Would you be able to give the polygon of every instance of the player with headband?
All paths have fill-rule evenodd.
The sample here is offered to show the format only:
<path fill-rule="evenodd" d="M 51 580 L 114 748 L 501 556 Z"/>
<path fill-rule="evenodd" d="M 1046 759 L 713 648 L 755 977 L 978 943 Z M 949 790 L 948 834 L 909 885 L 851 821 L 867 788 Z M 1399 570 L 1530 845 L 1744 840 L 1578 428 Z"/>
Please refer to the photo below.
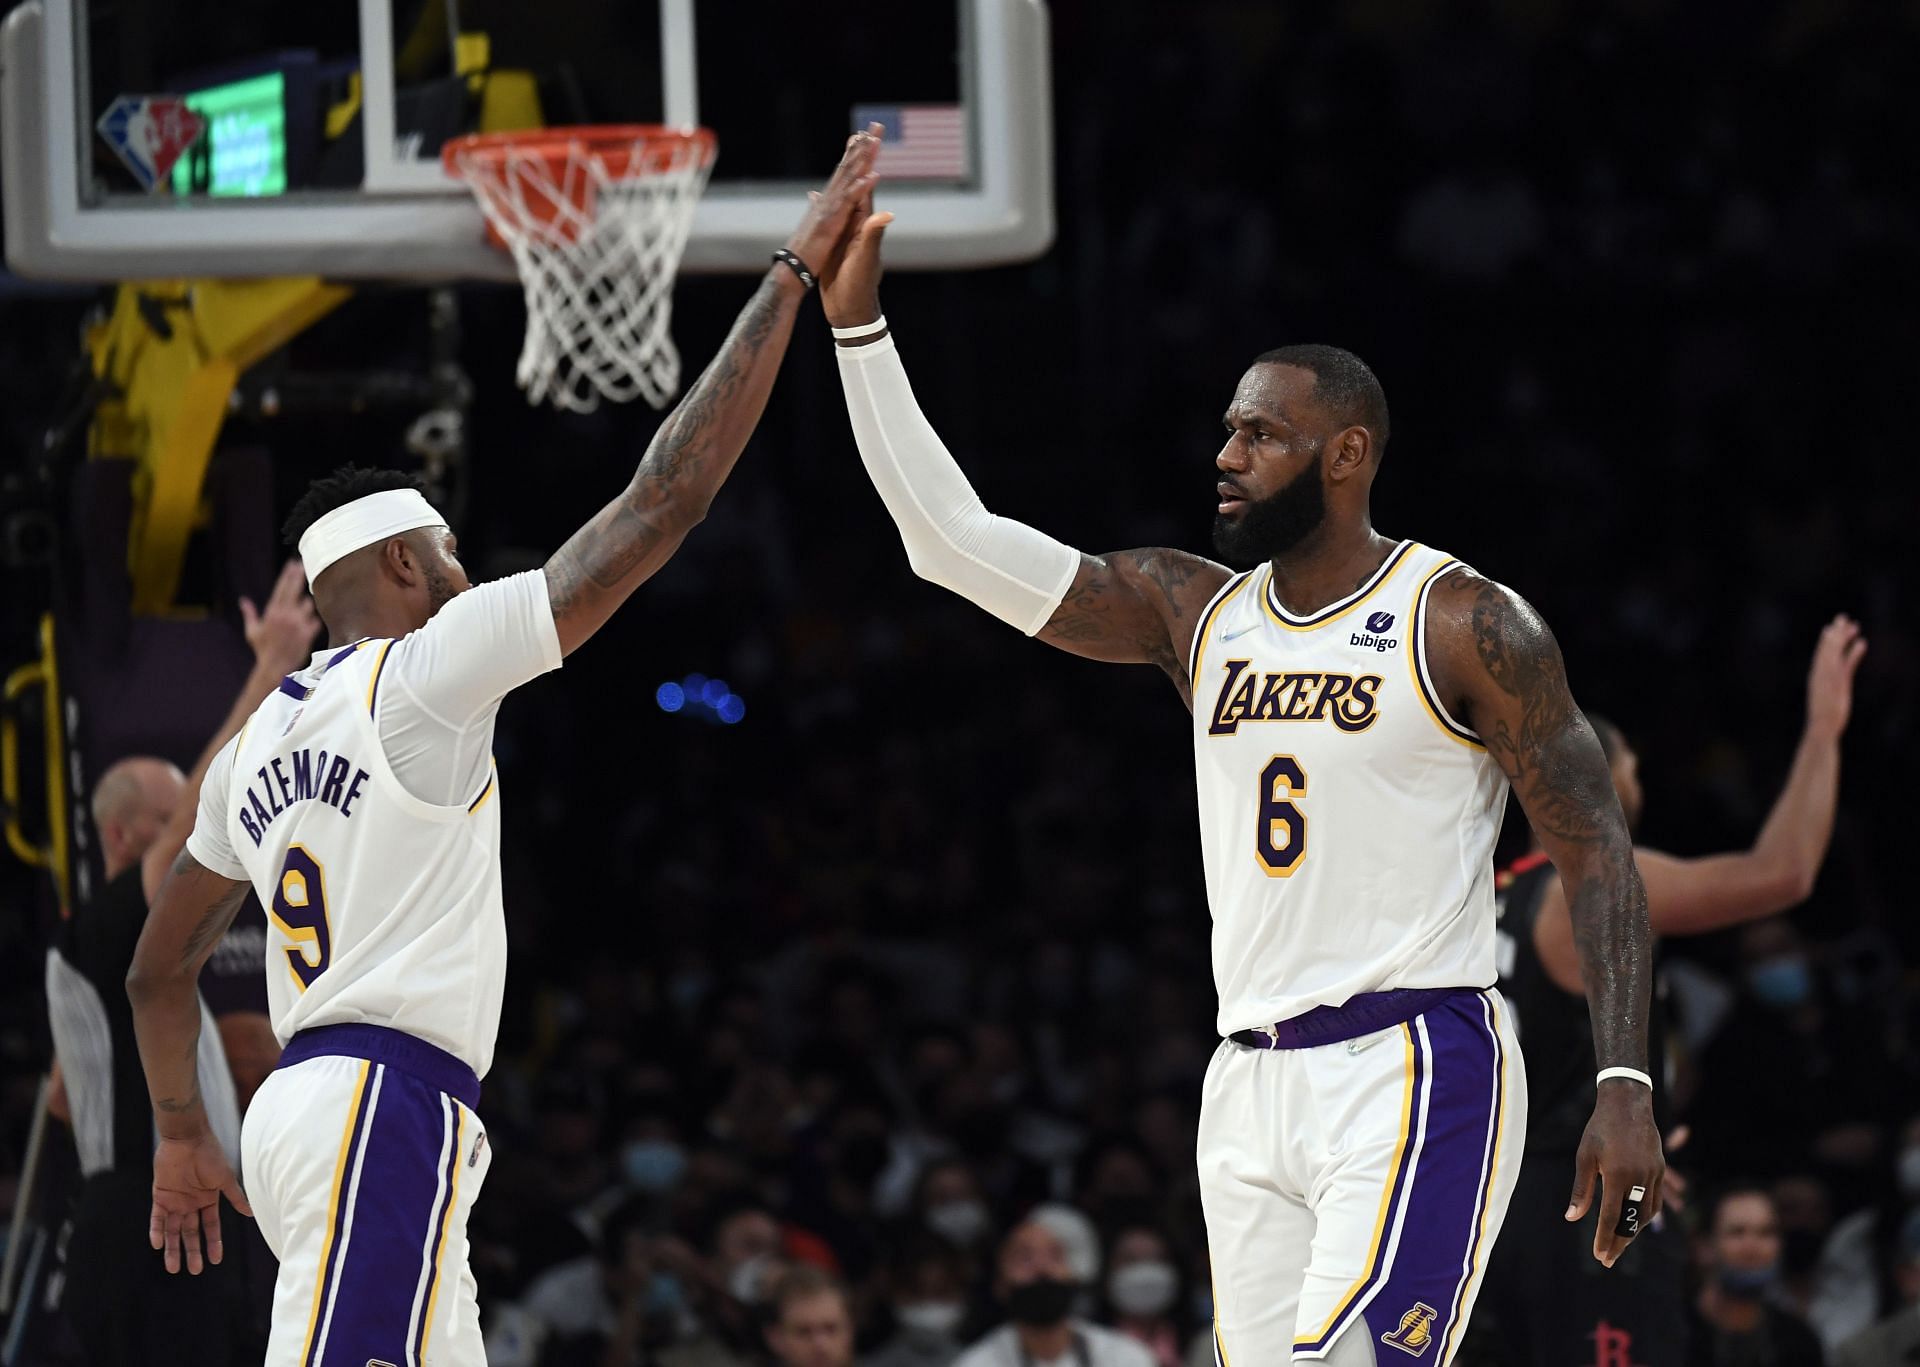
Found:
<path fill-rule="evenodd" d="M 446 520 L 404 476 L 349 468 L 313 486 L 289 519 L 330 643 L 272 694 L 208 771 L 196 827 L 158 895 L 127 980 L 159 1132 L 150 1238 L 172 1271 L 221 1260 L 220 1197 L 256 1217 L 279 1262 L 268 1367 L 427 1362 L 478 1366 L 485 1361 L 464 1229 L 491 1158 L 476 1104 L 494 1049 L 504 989 L 506 937 L 501 898 L 499 782 L 490 755 L 494 716 L 506 692 L 557 666 L 674 554 L 726 479 L 762 413 L 803 296 L 844 243 L 850 216 L 872 184 L 877 138 L 855 135 L 834 175 L 767 272 L 712 364 L 659 428 L 628 486 L 537 570 L 470 587 Z M 210 1133 L 194 1067 L 198 972 L 251 884 L 271 913 L 266 973 L 283 1064 L 254 1097 L 241 1142 L 246 1194 Z"/>

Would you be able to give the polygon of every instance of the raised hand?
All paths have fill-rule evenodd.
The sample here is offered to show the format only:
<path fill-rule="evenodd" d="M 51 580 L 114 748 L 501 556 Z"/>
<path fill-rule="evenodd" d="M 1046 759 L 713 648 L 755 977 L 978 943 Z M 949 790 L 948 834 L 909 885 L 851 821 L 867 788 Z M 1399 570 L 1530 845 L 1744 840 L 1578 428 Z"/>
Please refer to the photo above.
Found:
<path fill-rule="evenodd" d="M 1844 732 L 1850 718 L 1854 675 L 1868 647 L 1859 623 L 1845 614 L 1839 614 L 1824 628 L 1815 651 L 1808 678 L 1807 728 L 1824 736 L 1836 739 Z"/>
<path fill-rule="evenodd" d="M 285 563 L 263 610 L 257 609 L 251 600 L 242 596 L 239 602 L 245 635 L 258 661 L 271 665 L 279 672 L 286 673 L 306 663 L 321 622 L 306 591 L 304 570 L 296 557 Z"/>
<path fill-rule="evenodd" d="M 841 246 L 819 269 L 822 307 L 831 326 L 851 327 L 880 318 L 878 288 L 882 274 L 881 244 L 885 228 L 894 220 L 892 213 L 873 211 L 872 191 L 878 177 L 869 175 L 859 202 L 855 205 Z M 877 154 L 880 124 L 869 125 Z"/>
<path fill-rule="evenodd" d="M 179 1273 L 183 1262 L 189 1274 L 199 1275 L 206 1262 L 221 1263 L 223 1250 L 218 1201 L 223 1193 L 241 1214 L 253 1215 L 230 1164 L 210 1131 L 205 1131 L 191 1139 L 162 1138 L 154 1156 L 153 1204 L 150 1219 L 150 1246 L 163 1253 L 167 1272 Z"/>
<path fill-rule="evenodd" d="M 823 190 L 809 194 L 809 208 L 785 245 L 818 277 L 823 278 L 830 263 L 835 262 L 846 241 L 851 220 L 858 209 L 871 204 L 871 192 L 878 178 L 872 169 L 880 147 L 880 124 L 871 124 L 868 130 L 850 136 L 841 161 Z"/>

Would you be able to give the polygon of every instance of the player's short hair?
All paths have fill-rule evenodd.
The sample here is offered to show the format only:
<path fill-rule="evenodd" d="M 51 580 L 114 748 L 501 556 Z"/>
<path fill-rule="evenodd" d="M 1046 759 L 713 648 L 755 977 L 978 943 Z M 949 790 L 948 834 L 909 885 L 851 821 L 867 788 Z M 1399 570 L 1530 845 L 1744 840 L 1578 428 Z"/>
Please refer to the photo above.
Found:
<path fill-rule="evenodd" d="M 790 1304 L 825 1294 L 837 1295 L 850 1318 L 852 1314 L 851 1299 L 845 1286 L 839 1278 L 821 1267 L 804 1263 L 795 1266 L 775 1280 L 769 1296 L 768 1307 L 774 1319 L 778 1321 Z"/>
<path fill-rule="evenodd" d="M 422 489 L 418 477 L 399 470 L 370 468 L 349 464 L 337 469 L 330 475 L 312 482 L 291 511 L 282 529 L 285 544 L 290 548 L 297 548 L 300 539 L 319 518 L 340 507 L 377 492 L 406 489 Z"/>
<path fill-rule="evenodd" d="M 1323 344 L 1299 344 L 1269 350 L 1256 357 L 1255 365 L 1287 365 L 1306 370 L 1315 375 L 1314 397 L 1333 411 L 1344 424 L 1365 426 L 1371 434 L 1376 460 L 1383 456 L 1390 434 L 1389 410 L 1382 385 L 1363 359 L 1345 349 Z"/>

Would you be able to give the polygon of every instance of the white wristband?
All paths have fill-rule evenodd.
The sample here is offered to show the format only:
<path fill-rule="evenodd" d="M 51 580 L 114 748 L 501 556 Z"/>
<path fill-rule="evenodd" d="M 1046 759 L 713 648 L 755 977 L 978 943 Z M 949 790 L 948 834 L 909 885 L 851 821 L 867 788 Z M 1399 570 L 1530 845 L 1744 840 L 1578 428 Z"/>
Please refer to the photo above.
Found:
<path fill-rule="evenodd" d="M 1626 1067 L 1610 1067 L 1597 1072 L 1596 1085 L 1613 1078 L 1622 1078 L 1636 1081 L 1651 1089 L 1654 1081 L 1646 1072 Z"/>
<path fill-rule="evenodd" d="M 835 327 L 830 328 L 832 336 L 837 339 L 862 339 L 874 336 L 889 329 L 887 322 L 883 314 L 874 321 L 845 328 Z"/>

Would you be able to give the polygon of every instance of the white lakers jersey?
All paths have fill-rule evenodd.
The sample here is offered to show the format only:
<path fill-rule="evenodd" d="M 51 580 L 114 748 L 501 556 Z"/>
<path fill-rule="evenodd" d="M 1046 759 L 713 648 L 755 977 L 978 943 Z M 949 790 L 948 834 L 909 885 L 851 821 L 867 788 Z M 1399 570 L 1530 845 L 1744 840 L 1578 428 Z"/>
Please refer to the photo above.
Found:
<path fill-rule="evenodd" d="M 447 723 L 443 752 L 474 733 L 489 744 L 494 711 L 507 689 L 561 663 L 543 576 L 537 571 L 482 585 L 456 596 L 423 629 L 398 640 L 367 640 L 317 653 L 310 667 L 283 680 L 209 769 L 189 853 L 213 872 L 252 883 L 269 915 L 267 977 L 273 1029 L 283 1044 L 303 1028 L 342 1023 L 374 1023 L 406 1032 L 450 1052 L 484 1076 L 491 1062 L 503 997 L 507 947 L 501 889 L 499 783 L 483 748 L 475 756 L 467 789 L 430 802 L 402 783 L 388 752 L 404 753 L 386 713 L 411 709 Z"/>
<path fill-rule="evenodd" d="M 1442 572 L 1460 563 L 1414 542 L 1402 542 L 1356 592 L 1303 619 L 1285 611 L 1272 590 L 1269 565 L 1234 577 L 1210 603 L 1197 628 L 1190 658 L 1199 810 L 1221 1034 L 1263 1027 L 1368 992 L 1399 988 L 1491 986 L 1496 980 L 1492 854 L 1504 808 L 1506 779 L 1475 735 L 1448 715 L 1433 690 L 1423 647 L 1427 593 Z"/>

